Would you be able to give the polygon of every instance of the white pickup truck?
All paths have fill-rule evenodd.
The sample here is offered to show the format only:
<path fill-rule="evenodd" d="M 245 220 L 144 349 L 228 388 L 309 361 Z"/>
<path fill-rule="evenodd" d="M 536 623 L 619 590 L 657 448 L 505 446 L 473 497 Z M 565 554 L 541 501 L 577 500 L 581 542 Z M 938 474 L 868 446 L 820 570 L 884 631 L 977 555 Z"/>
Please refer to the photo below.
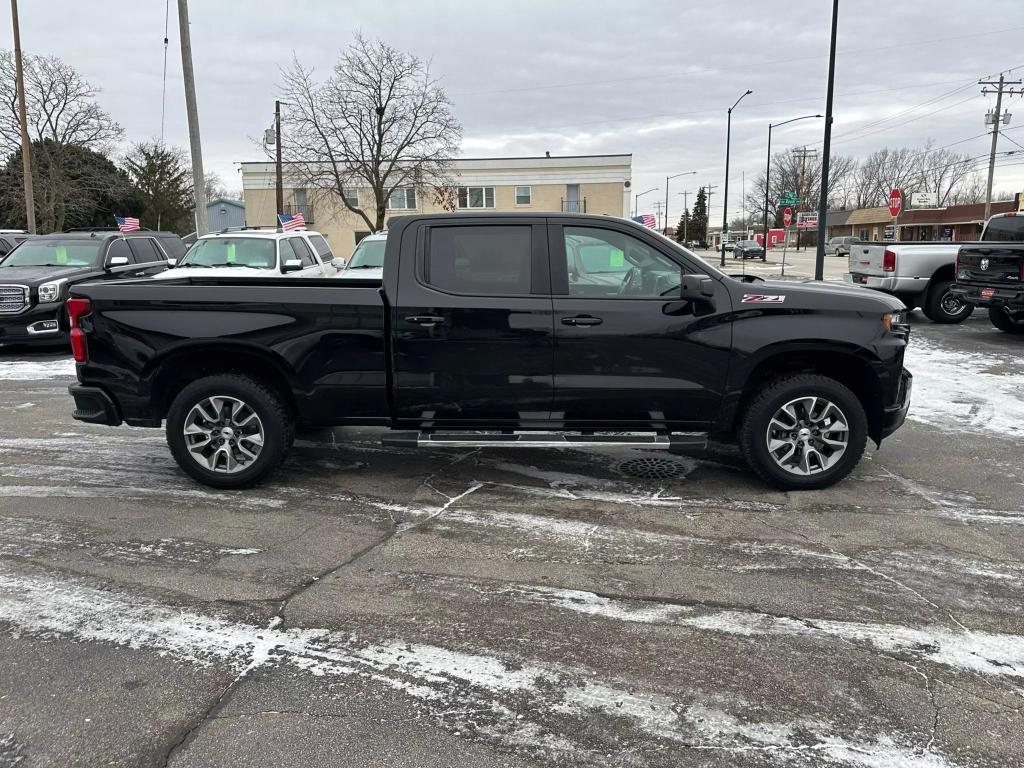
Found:
<path fill-rule="evenodd" d="M 844 280 L 896 296 L 910 309 L 921 308 L 926 316 L 934 322 L 947 324 L 963 322 L 973 313 L 974 306 L 966 301 L 961 294 L 951 291 L 955 278 L 955 265 L 958 252 L 965 243 L 943 241 L 939 242 L 919 242 L 859 243 L 851 245 L 849 257 L 849 270 Z M 980 241 L 986 241 L 990 223 L 995 216 L 986 223 Z"/>

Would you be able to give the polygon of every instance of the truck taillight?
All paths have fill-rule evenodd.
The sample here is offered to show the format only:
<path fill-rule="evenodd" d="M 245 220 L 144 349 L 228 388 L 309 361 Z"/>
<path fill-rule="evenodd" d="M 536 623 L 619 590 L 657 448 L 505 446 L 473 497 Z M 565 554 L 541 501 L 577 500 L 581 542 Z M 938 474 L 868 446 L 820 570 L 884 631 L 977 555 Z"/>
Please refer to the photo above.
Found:
<path fill-rule="evenodd" d="M 883 263 L 882 267 L 884 272 L 894 272 L 896 267 L 896 254 L 893 250 L 885 249 L 883 256 Z"/>
<path fill-rule="evenodd" d="M 88 299 L 80 298 L 70 298 L 66 304 L 70 322 L 70 339 L 73 355 L 76 362 L 87 362 L 87 345 L 85 335 L 79 325 L 80 319 L 91 313 L 91 304 Z"/>

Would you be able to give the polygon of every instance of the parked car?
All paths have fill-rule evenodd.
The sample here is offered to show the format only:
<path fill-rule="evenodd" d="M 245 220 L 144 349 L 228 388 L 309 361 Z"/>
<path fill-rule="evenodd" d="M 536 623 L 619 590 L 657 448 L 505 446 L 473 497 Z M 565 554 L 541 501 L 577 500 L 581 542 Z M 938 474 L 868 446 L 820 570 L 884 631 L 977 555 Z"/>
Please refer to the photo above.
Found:
<path fill-rule="evenodd" d="M 959 250 L 956 266 L 956 282 L 951 291 L 972 306 L 986 307 L 993 326 L 1007 333 L 1024 335 L 1024 214 L 1010 212 L 991 218 L 986 226 L 987 242 L 962 246 Z"/>
<path fill-rule="evenodd" d="M 974 312 L 974 305 L 966 300 L 963 291 L 953 291 L 957 257 L 964 243 L 941 241 L 937 242 L 922 242 L 858 243 L 851 246 L 847 281 L 888 293 L 897 297 L 910 309 L 921 307 L 928 318 L 937 323 L 960 323 Z M 1006 214 L 1000 214 L 989 218 L 982 232 L 980 242 L 987 243 L 1000 242 L 1009 230 L 998 223 Z"/>
<path fill-rule="evenodd" d="M 860 458 L 868 438 L 878 443 L 904 423 L 913 378 L 902 366 L 909 333 L 902 305 L 894 298 L 849 286 L 731 278 L 667 238 L 634 222 L 602 216 L 507 214 L 422 215 L 393 218 L 388 228 L 382 284 L 311 280 L 261 282 L 244 271 L 199 279 L 184 269 L 178 282 L 148 280 L 76 286 L 68 303 L 79 383 L 71 387 L 77 419 L 91 423 L 165 428 L 170 451 L 185 473 L 214 487 L 241 487 L 257 482 L 281 463 L 297 426 L 374 425 L 407 431 L 385 435 L 385 443 L 407 446 L 552 445 L 623 445 L 689 452 L 703 449 L 710 438 L 736 441 L 748 463 L 762 478 L 784 489 L 821 488 L 846 477 Z M 617 284 L 582 282 L 570 270 L 570 254 L 582 244 L 603 248 L 607 264 L 629 263 Z"/>
<path fill-rule="evenodd" d="M 178 279 L 186 269 L 193 275 L 206 277 L 232 275 L 245 270 L 259 277 L 331 277 L 340 271 L 340 262 L 335 260 L 326 241 L 320 233 L 305 230 L 285 232 L 265 229 L 229 229 L 199 237 L 180 261 L 170 270 L 154 277 L 158 279 Z"/>
<path fill-rule="evenodd" d="M 726 239 L 722 244 L 722 248 L 726 251 L 732 252 L 735 246 L 736 241 L 732 239 Z"/>
<path fill-rule="evenodd" d="M 0 346 L 67 344 L 69 325 L 64 303 L 72 286 L 94 281 L 146 276 L 165 271 L 169 260 L 180 258 L 186 249 L 177 235 L 167 232 L 142 231 L 122 234 L 116 231 L 98 230 L 27 237 L 0 261 Z"/>
<path fill-rule="evenodd" d="M 757 240 L 741 240 L 736 243 L 732 251 L 732 255 L 734 259 L 743 259 L 758 258 L 765 262 L 766 254 L 764 249 Z"/>
<path fill-rule="evenodd" d="M 0 229 L 0 258 L 5 256 L 17 245 L 32 236 L 24 230 L 6 229 Z"/>
<path fill-rule="evenodd" d="M 840 236 L 829 239 L 825 246 L 825 255 L 830 256 L 849 257 L 852 246 L 859 244 L 863 242 L 859 237 L 849 236 Z"/>
<path fill-rule="evenodd" d="M 383 231 L 366 236 L 358 243 L 341 272 L 337 275 L 338 279 L 364 279 L 381 280 L 383 276 L 383 266 L 387 232 Z"/>

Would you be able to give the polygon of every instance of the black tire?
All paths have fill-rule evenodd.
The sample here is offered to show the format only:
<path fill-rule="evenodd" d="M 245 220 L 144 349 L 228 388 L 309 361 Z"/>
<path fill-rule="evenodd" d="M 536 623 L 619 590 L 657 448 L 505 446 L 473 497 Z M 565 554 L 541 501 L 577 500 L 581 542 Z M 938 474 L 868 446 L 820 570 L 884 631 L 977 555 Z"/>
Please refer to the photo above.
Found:
<path fill-rule="evenodd" d="M 274 471 L 283 460 L 294 440 L 294 421 L 280 394 L 249 376 L 238 374 L 221 374 L 201 378 L 187 385 L 175 398 L 170 407 L 166 422 L 166 438 L 172 454 L 181 469 L 200 483 L 217 488 L 241 488 L 254 485 Z M 224 396 L 244 401 L 258 417 L 263 429 L 263 445 L 251 465 L 232 473 L 215 471 L 200 465 L 190 451 L 184 433 L 185 422 L 192 408 L 208 397 Z"/>
<path fill-rule="evenodd" d="M 861 402 L 849 388 L 834 379 L 816 374 L 797 374 L 776 379 L 760 389 L 744 411 L 738 433 L 741 455 L 758 476 L 770 484 L 784 490 L 811 490 L 831 486 L 846 477 L 858 463 L 864 451 L 867 437 L 867 418 Z M 843 412 L 848 426 L 848 439 L 845 451 L 832 466 L 813 474 L 801 475 L 790 472 L 779 465 L 769 453 L 767 436 L 770 422 L 780 408 L 792 400 L 807 396 L 822 397 L 831 401 Z"/>
<path fill-rule="evenodd" d="M 923 303 L 924 314 L 935 323 L 944 324 L 956 324 L 964 321 L 974 312 L 974 306 L 950 291 L 953 281 L 946 280 L 933 283 L 930 287 Z M 959 308 L 955 311 L 951 311 L 954 305 Z"/>
<path fill-rule="evenodd" d="M 1016 335 L 1024 334 L 1024 319 L 1016 320 L 1008 314 L 1005 308 L 993 306 L 988 309 L 990 320 L 995 327 L 1004 332 Z"/>

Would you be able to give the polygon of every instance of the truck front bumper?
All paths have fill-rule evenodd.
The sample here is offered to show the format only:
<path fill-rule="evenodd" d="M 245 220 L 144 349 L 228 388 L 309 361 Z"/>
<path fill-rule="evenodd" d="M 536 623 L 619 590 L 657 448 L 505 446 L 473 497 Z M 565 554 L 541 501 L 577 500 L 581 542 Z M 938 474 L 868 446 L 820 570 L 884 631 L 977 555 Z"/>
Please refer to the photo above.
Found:
<path fill-rule="evenodd" d="M 71 385 L 68 390 L 75 400 L 75 409 L 72 415 L 74 419 L 88 423 L 116 426 L 121 424 L 122 420 L 115 402 L 105 391 L 97 387 L 78 385 Z"/>
<path fill-rule="evenodd" d="M 8 315 L 0 315 L 0 347 L 28 345 L 38 346 L 47 345 L 69 344 L 68 330 L 63 327 L 61 301 L 35 306 L 18 314 Z"/>
<path fill-rule="evenodd" d="M 882 439 L 891 435 L 904 424 L 910 406 L 913 375 L 904 368 L 900 375 L 899 389 L 896 403 L 884 409 L 882 414 L 881 435 Z"/>

